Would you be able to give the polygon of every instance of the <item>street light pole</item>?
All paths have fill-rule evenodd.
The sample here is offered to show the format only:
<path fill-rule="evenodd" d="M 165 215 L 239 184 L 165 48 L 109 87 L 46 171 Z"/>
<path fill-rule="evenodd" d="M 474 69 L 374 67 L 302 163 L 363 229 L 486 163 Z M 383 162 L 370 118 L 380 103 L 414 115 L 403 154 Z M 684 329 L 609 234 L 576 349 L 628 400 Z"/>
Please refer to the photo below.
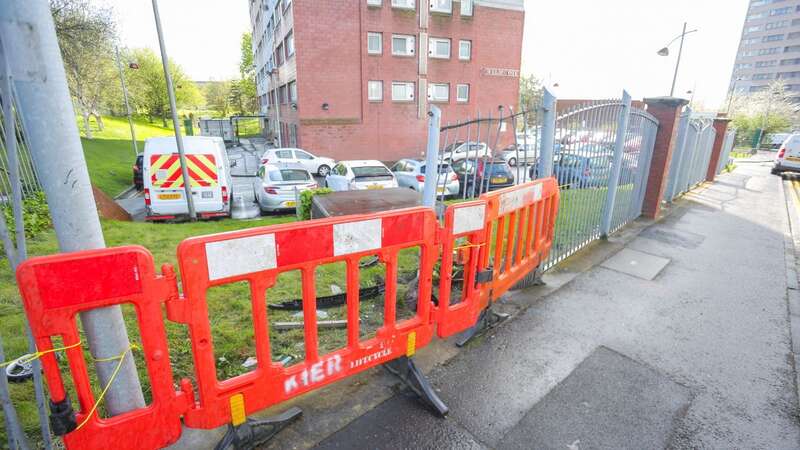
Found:
<path fill-rule="evenodd" d="M 115 46 L 115 51 L 116 61 L 118 68 L 125 106 L 131 132 L 132 144 L 134 150 L 135 156 L 138 155 L 138 145 L 135 133 L 134 124 L 132 118 L 132 116 L 124 74 L 120 60 L 119 51 L 117 46 Z"/>
<path fill-rule="evenodd" d="M 282 127 L 280 121 L 280 107 L 281 101 L 279 94 L 279 89 L 276 81 L 273 82 L 274 87 L 273 89 L 275 102 L 276 114 L 277 135 L 278 141 L 278 148 L 282 148 Z M 278 69 L 276 68 L 270 72 L 271 80 L 277 80 L 278 76 Z"/>
<path fill-rule="evenodd" d="M 191 187 L 191 179 L 189 178 L 188 169 L 180 127 L 178 116 L 175 94 L 172 79 L 169 68 L 168 58 L 163 37 L 163 33 L 158 9 L 157 0 L 152 0 L 152 3 L 156 25 L 163 67 L 165 74 L 167 89 L 172 116 L 174 130 L 179 156 L 182 176 L 184 183 L 184 191 L 186 198 L 189 216 L 192 221 L 198 220 L 194 206 Z"/>
<path fill-rule="evenodd" d="M 673 79 L 670 93 L 670 97 L 674 96 L 675 87 L 679 70 L 682 55 L 682 51 L 686 34 L 687 23 L 685 22 L 683 26 L 683 30 L 681 36 L 680 45 Z"/>
<path fill-rule="evenodd" d="M 733 84 L 731 90 L 729 94 L 728 104 L 726 112 L 726 116 L 730 117 L 732 106 L 733 100 L 735 92 L 736 87 L 736 83 L 742 79 L 741 77 L 738 77 L 734 79 Z"/>

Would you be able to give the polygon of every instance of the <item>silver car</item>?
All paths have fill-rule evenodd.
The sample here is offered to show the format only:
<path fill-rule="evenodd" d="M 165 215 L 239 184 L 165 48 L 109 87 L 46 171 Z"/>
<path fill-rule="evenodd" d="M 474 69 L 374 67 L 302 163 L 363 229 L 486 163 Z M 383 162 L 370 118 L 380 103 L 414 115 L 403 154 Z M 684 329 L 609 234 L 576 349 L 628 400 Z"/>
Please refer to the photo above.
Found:
<path fill-rule="evenodd" d="M 397 179 L 399 187 L 404 187 L 412 189 L 421 193 L 424 189 L 426 164 L 424 160 L 410 159 L 402 159 L 392 166 L 392 171 Z M 460 188 L 460 184 L 457 175 L 449 164 L 445 163 L 439 165 L 438 185 L 436 191 L 437 195 L 454 196 L 458 194 Z"/>
<path fill-rule="evenodd" d="M 317 184 L 308 170 L 301 165 L 296 163 L 279 164 L 263 164 L 256 173 L 257 179 L 254 186 L 254 192 L 256 200 L 263 212 L 291 209 L 296 209 L 296 194 L 317 187 Z"/>

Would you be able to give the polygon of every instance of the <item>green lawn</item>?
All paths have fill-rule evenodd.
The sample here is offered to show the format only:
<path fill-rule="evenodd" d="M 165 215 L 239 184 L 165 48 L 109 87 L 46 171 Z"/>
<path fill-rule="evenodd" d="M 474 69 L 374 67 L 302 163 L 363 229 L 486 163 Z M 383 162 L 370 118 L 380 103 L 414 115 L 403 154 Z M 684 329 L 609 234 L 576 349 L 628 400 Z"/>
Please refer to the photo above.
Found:
<path fill-rule="evenodd" d="M 96 186 L 110 196 L 114 197 L 132 184 L 132 167 L 135 161 L 135 156 L 131 141 L 129 124 L 126 117 L 102 117 L 105 127 L 103 131 L 99 130 L 94 120 L 90 121 L 94 139 L 86 139 L 81 120 L 78 121 L 82 143 L 91 181 Z M 137 118 L 134 122 L 139 152 L 143 150 L 144 140 L 151 137 L 172 135 L 172 126 L 165 128 L 158 122 L 149 123 L 146 119 Z"/>

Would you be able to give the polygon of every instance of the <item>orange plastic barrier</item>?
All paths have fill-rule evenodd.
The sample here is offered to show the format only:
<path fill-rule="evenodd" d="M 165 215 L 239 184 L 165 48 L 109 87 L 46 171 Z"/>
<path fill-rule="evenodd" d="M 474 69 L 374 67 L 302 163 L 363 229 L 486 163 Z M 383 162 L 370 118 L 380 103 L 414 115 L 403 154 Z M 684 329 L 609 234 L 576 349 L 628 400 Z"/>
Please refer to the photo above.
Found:
<path fill-rule="evenodd" d="M 188 406 L 185 394 L 174 390 L 165 330 L 162 318 L 162 303 L 177 292 L 174 275 L 167 269 L 167 276 L 156 276 L 152 256 L 145 248 L 132 246 L 49 256 L 31 259 L 19 265 L 17 278 L 38 351 L 44 353 L 41 357 L 51 399 L 51 410 L 71 410 L 61 373 L 53 349 L 52 338 L 61 336 L 80 409 L 69 426 L 65 420 L 61 425 L 74 430 L 63 436 L 67 448 L 82 449 L 113 448 L 117 450 L 152 448 L 161 448 L 177 440 L 181 432 L 180 415 Z M 99 418 L 96 412 L 86 418 L 97 402 L 92 390 L 83 351 L 85 347 L 77 328 L 76 317 L 79 312 L 125 303 L 135 306 L 141 334 L 141 349 L 144 353 L 151 388 L 152 400 L 149 406 L 106 419 Z M 127 351 L 119 357 L 132 357 Z"/>
<path fill-rule="evenodd" d="M 546 258 L 552 244 L 559 197 L 556 179 L 549 178 L 485 194 L 476 200 L 449 206 L 441 228 L 432 210 L 422 208 L 277 225 L 187 239 L 177 249 L 183 289 L 180 296 L 172 266 L 164 266 L 162 275 L 156 275 L 151 253 L 135 246 L 71 253 L 30 259 L 19 267 L 17 275 L 26 310 L 42 360 L 55 412 L 60 411 L 65 445 L 72 450 L 113 447 L 117 450 L 159 448 L 174 442 L 181 434 L 181 418 L 187 427 L 204 429 L 244 424 L 248 415 L 375 366 L 411 356 L 432 339 L 434 327 L 441 338 L 472 328 L 493 301 L 531 273 Z M 104 420 L 93 412 L 97 401 L 92 392 L 75 316 L 82 311 L 125 303 L 135 306 L 153 401 L 146 407 Z M 226 380 L 218 380 L 207 294 L 212 287 L 244 281 L 249 284 L 257 368 Z M 281 273 L 296 270 L 301 271 L 305 360 L 289 367 L 272 361 L 266 294 Z M 321 355 L 319 349 L 315 271 L 319 266 L 344 261 L 346 268 L 347 343 L 343 348 Z M 360 258 L 375 255 L 386 266 L 383 324 L 372 338 L 361 339 L 359 317 Z M 178 392 L 174 387 L 161 305 L 165 306 L 168 319 L 189 326 L 196 381 L 182 380 Z M 416 313 L 409 319 L 397 320 L 399 253 L 407 248 L 419 248 L 418 296 Z M 73 417 L 52 340 L 61 335 L 81 411 Z M 427 392 L 429 403 L 443 415 L 447 409 L 412 363 L 403 360 L 417 384 L 415 390 Z M 441 251 L 439 302 L 434 309 L 432 288 L 434 269 Z"/>
<path fill-rule="evenodd" d="M 493 269 L 492 281 L 488 286 L 490 291 L 489 296 L 493 299 L 497 299 L 539 266 L 549 253 L 553 241 L 555 224 L 559 202 L 559 191 L 556 178 L 547 178 L 483 194 L 480 199 L 487 202 L 486 221 L 486 238 L 492 245 L 483 252 L 479 270 Z"/>
<path fill-rule="evenodd" d="M 432 339 L 431 304 L 431 279 L 434 262 L 438 255 L 435 241 L 437 226 L 435 215 L 427 207 L 360 216 L 352 216 L 268 227 L 189 239 L 179 246 L 178 254 L 185 298 L 167 305 L 170 320 L 187 324 L 190 328 L 199 400 L 184 416 L 186 426 L 197 428 L 214 428 L 231 422 L 237 407 L 249 414 L 401 356 L 411 355 Z M 225 380 L 217 380 L 206 293 L 210 287 L 236 281 L 248 281 L 251 288 L 254 333 L 258 367 L 253 371 Z M 287 368 L 271 360 L 265 293 L 275 282 L 279 273 L 294 269 L 302 270 L 303 314 L 306 356 L 303 362 Z M 323 355 L 318 352 L 317 322 L 315 292 L 315 270 L 319 265 L 345 260 L 347 267 L 347 345 L 343 349 Z M 359 258 L 376 254 L 386 265 L 384 324 L 373 339 L 359 341 Z M 418 310 L 412 319 L 396 322 L 398 252 L 403 248 L 421 247 Z"/>

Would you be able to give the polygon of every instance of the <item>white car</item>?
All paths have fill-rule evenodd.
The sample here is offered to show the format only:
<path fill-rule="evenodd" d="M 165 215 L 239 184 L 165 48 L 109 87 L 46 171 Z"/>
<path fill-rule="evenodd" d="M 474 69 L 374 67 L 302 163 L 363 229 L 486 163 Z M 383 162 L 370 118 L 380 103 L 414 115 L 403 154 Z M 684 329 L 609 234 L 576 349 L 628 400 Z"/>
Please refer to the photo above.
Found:
<path fill-rule="evenodd" d="M 336 191 L 394 188 L 399 187 L 396 178 L 390 170 L 382 163 L 376 160 L 352 160 L 350 161 L 341 161 L 334 166 L 329 174 L 326 178 L 326 186 Z"/>
<path fill-rule="evenodd" d="M 296 208 L 296 194 L 318 187 L 310 172 L 300 165 L 295 163 L 284 164 L 278 163 L 276 164 L 265 164 L 260 167 L 257 173 L 257 178 L 254 188 L 254 194 L 261 211 L 265 212 Z"/>
<path fill-rule="evenodd" d="M 445 147 L 442 151 L 443 157 L 443 161 L 452 162 L 467 158 L 474 159 L 478 157 L 491 156 L 492 152 L 488 145 L 483 142 L 468 141 L 470 142 L 455 142 Z"/>
<path fill-rule="evenodd" d="M 335 163 L 333 159 L 325 157 L 318 157 L 304 150 L 296 148 L 274 148 L 266 151 L 261 158 L 261 164 L 288 163 L 296 163 L 301 165 L 308 171 L 321 177 L 326 177 Z"/>
<path fill-rule="evenodd" d="M 399 187 L 409 188 L 421 193 L 424 192 L 426 165 L 425 160 L 413 159 L 401 159 L 391 169 L 397 180 Z M 446 163 L 438 164 L 439 173 L 438 182 L 436 189 L 436 195 L 453 196 L 457 195 L 460 189 L 460 185 L 458 177 L 450 165 Z"/>

